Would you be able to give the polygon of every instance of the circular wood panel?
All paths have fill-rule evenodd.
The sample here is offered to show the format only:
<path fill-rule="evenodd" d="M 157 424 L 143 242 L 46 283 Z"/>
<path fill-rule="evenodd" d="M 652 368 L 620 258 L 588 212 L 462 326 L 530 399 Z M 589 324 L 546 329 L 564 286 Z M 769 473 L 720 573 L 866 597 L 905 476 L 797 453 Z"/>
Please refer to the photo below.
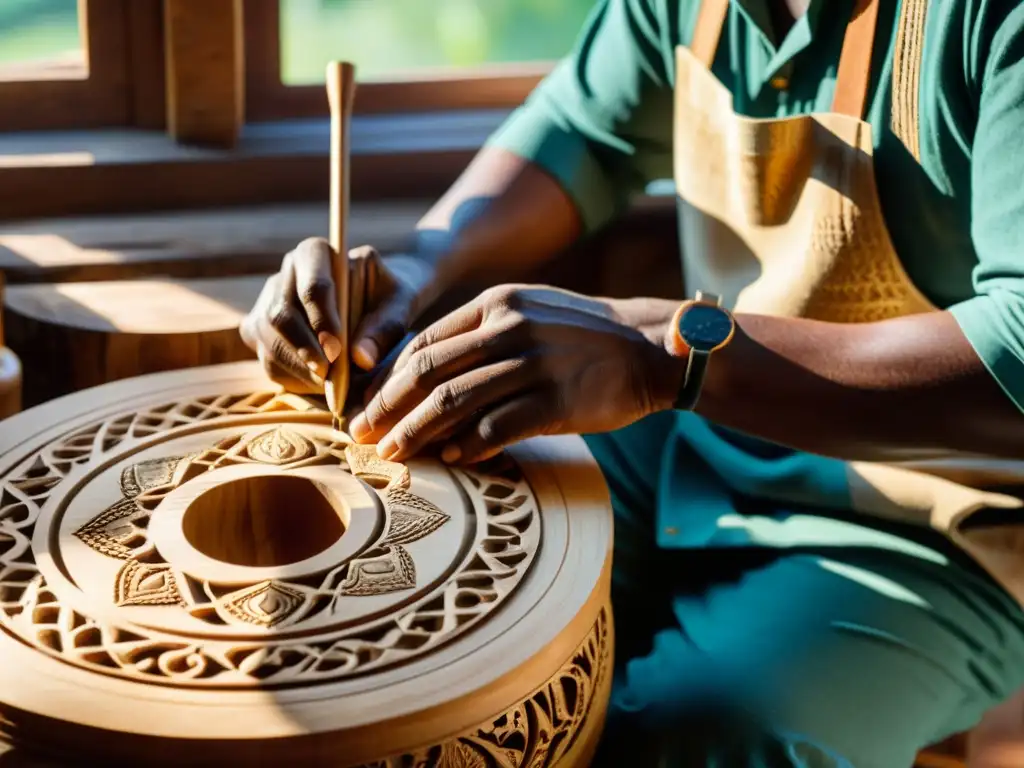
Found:
<path fill-rule="evenodd" d="M 493 462 L 466 470 L 425 458 L 402 464 L 387 462 L 330 427 L 330 415 L 303 398 L 276 392 L 250 362 L 119 381 L 26 412 L 7 422 L 0 438 L 0 710 L 9 740 L 27 750 L 109 762 L 140 759 L 149 765 L 481 766 L 585 766 L 597 742 L 611 681 L 612 638 L 608 598 L 612 524 L 604 479 L 578 437 L 541 438 L 524 443 Z"/>
<path fill-rule="evenodd" d="M 239 337 L 238 326 L 259 295 L 267 276 L 248 275 L 231 277 L 189 280 L 153 279 L 104 282 L 64 283 L 9 286 L 4 297 L 8 344 L 20 357 L 25 368 L 25 405 L 35 405 L 52 398 L 115 381 L 141 375 L 250 359 L 255 357 Z"/>

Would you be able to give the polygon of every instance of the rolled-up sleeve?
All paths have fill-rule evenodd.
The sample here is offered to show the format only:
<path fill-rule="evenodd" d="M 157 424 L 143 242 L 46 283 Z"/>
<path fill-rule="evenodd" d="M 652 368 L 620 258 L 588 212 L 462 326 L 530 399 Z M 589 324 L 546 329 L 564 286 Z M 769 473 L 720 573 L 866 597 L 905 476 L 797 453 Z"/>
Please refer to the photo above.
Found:
<path fill-rule="evenodd" d="M 488 142 L 489 146 L 503 148 L 540 165 L 558 181 L 575 202 L 588 231 L 598 227 L 619 212 L 633 194 L 671 167 L 671 42 L 665 36 L 663 0 L 600 0 L 590 15 L 572 53 L 564 59 Z"/>
<path fill-rule="evenodd" d="M 975 297 L 949 308 L 964 333 L 994 378 L 1020 409 L 1024 410 L 1024 6 L 1016 2 L 988 2 L 991 34 L 982 34 L 982 50 L 988 51 L 979 73 L 980 89 L 977 125 L 972 152 L 972 237 L 979 261 L 974 273 Z"/>

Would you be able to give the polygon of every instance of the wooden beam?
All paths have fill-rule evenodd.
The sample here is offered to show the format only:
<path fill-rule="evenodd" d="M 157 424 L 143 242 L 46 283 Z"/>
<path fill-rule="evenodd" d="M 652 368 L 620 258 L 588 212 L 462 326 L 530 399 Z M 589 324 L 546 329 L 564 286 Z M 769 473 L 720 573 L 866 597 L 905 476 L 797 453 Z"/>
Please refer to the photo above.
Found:
<path fill-rule="evenodd" d="M 235 146 L 244 118 L 244 33 L 242 0 L 165 0 L 164 7 L 167 107 L 167 121 L 170 134 L 181 143 L 226 147 Z"/>

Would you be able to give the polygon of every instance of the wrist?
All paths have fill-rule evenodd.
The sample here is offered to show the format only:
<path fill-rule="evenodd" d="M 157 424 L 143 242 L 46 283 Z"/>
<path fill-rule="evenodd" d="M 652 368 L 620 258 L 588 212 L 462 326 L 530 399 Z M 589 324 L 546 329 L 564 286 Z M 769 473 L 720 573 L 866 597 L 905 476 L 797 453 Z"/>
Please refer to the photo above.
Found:
<path fill-rule="evenodd" d="M 413 297 L 417 308 L 420 312 L 424 311 L 451 287 L 451 283 L 443 278 L 442 272 L 438 267 L 438 256 L 413 252 L 395 254 L 385 257 L 384 262 L 400 289 Z"/>
<path fill-rule="evenodd" d="M 652 344 L 648 362 L 649 400 L 653 412 L 673 410 L 686 377 L 688 362 L 688 354 L 678 354 L 674 345 L 664 337 L 660 344 Z M 669 336 L 667 327 L 665 337 Z"/>

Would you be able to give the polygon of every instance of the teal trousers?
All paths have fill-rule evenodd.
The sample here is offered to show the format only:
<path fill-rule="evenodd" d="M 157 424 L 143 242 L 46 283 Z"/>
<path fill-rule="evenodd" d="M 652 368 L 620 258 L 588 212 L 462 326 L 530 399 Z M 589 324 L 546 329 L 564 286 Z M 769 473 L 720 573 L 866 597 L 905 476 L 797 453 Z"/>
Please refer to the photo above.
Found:
<path fill-rule="evenodd" d="M 674 454 L 674 460 L 691 466 L 664 466 L 665 447 L 679 427 L 675 414 L 661 414 L 613 433 L 585 437 L 610 486 L 616 522 L 613 600 L 617 636 L 615 674 L 607 724 L 595 768 L 910 768 L 919 749 L 974 725 L 984 712 L 1024 685 L 1024 611 L 968 557 L 934 532 L 812 509 L 786 508 L 735 495 L 724 482 L 712 500 L 699 455 Z M 721 506 L 725 502 L 745 532 L 741 547 L 734 535 L 700 536 L 696 545 L 665 549 L 656 543 L 657 508 L 674 506 L 674 518 L 699 531 L 730 526 Z M 695 498 L 666 498 L 661 473 L 679 471 L 701 474 L 703 491 Z"/>

